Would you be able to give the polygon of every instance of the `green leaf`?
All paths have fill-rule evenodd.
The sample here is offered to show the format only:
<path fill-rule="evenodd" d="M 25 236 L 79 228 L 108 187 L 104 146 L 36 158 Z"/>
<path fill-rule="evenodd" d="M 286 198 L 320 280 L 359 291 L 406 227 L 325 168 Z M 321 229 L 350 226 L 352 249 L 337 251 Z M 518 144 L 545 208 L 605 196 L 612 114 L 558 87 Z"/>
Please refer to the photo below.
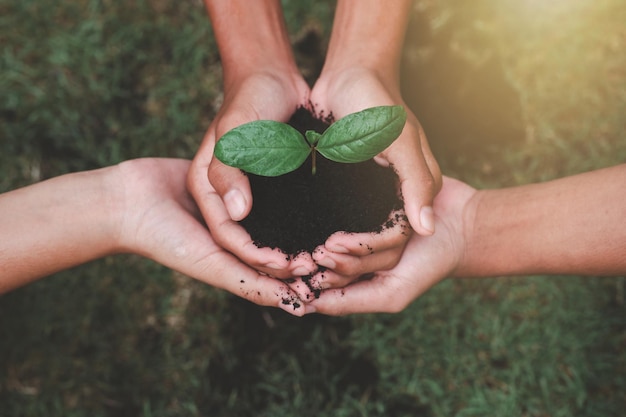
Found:
<path fill-rule="evenodd" d="M 303 136 L 294 128 L 286 124 L 269 120 L 261 120 L 244 124 L 227 132 L 216 143 L 214 154 L 218 159 L 227 165 L 239 168 L 249 173 L 266 176 L 278 176 L 297 169 L 305 161 L 311 150 Z"/>
<path fill-rule="evenodd" d="M 374 157 L 388 147 L 401 133 L 406 121 L 406 112 L 402 106 L 378 106 L 348 115 L 334 123 L 324 132 L 317 145 L 317 150 L 328 159 L 343 163 L 352 163 L 364 161 Z"/>

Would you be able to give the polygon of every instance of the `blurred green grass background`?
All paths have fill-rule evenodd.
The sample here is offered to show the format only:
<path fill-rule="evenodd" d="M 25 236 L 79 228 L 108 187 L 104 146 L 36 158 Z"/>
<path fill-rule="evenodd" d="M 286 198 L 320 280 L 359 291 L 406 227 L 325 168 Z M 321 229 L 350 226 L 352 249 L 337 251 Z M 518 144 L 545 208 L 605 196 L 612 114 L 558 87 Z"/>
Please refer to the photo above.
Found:
<path fill-rule="evenodd" d="M 132 255 L 98 260 L 0 297 L 0 417 L 35 416 L 620 416 L 626 407 L 626 316 L 624 278 L 524 277 L 443 282 L 398 315 L 293 318 L 278 310 L 258 307 Z M 497 187 L 543 180 L 626 162 L 626 10 L 620 0 L 476 0 L 471 2 L 416 0 L 404 53 L 403 86 L 407 102 L 419 117 L 445 173 L 480 187 Z M 221 76 L 219 58 L 202 2 L 165 0 L 37 0 L 0 0 L 0 192 L 67 172 L 103 166 L 142 156 L 192 157 L 220 102 Z M 283 1 L 286 18 L 303 72 L 314 79 L 329 34 L 334 1 Z"/>

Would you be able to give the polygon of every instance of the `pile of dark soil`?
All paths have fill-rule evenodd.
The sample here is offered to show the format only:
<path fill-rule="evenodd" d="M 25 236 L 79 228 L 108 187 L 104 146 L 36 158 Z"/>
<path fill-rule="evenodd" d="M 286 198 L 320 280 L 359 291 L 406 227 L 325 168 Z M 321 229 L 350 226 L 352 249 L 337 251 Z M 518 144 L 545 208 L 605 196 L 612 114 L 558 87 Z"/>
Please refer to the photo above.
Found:
<path fill-rule="evenodd" d="M 397 176 L 392 169 L 379 166 L 372 160 L 354 164 L 341 164 L 326 159 L 317 153 L 317 173 L 312 175 L 310 157 L 301 167 L 290 173 L 277 177 L 266 177 L 249 174 L 253 198 L 252 212 L 241 222 L 259 247 L 278 248 L 288 254 L 295 255 L 303 251 L 311 252 L 336 231 L 357 232 L 377 232 L 390 225 L 387 219 L 393 210 L 401 208 L 403 204 L 397 193 Z M 299 108 L 288 123 L 304 134 L 305 130 L 314 130 L 321 133 L 328 127 L 333 117 L 316 117 L 304 108 Z"/>

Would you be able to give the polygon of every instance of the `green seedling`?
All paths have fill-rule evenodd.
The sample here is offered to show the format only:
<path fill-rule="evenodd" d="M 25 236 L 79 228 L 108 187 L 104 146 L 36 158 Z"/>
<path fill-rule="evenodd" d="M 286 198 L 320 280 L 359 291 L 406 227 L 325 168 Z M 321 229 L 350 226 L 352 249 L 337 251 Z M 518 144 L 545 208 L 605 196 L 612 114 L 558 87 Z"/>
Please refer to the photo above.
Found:
<path fill-rule="evenodd" d="M 216 144 L 214 154 L 221 161 L 227 165 L 239 168 L 246 172 L 269 177 L 283 175 L 300 167 L 311 153 L 313 175 L 316 171 L 316 153 L 318 152 L 328 159 L 342 163 L 352 163 L 361 162 L 374 157 L 388 147 L 401 133 L 406 121 L 406 112 L 402 106 L 380 106 L 370 108 L 346 116 L 332 124 L 322 134 L 309 130 L 303 135 L 294 128 L 287 124 L 269 120 L 262 120 L 250 122 L 233 129 L 224 134 Z"/>

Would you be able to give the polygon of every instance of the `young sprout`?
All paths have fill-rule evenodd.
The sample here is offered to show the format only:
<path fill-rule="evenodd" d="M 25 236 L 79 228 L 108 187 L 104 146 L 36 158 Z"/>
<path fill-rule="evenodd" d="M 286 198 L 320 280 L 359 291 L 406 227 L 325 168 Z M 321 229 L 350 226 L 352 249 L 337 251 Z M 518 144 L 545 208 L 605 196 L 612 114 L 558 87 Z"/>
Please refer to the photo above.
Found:
<path fill-rule="evenodd" d="M 352 163 L 361 162 L 372 158 L 388 147 L 401 133 L 406 121 L 406 112 L 402 106 L 378 106 L 348 115 L 332 124 L 321 134 L 311 130 L 307 131 L 304 136 L 294 128 L 287 124 L 269 120 L 262 120 L 250 122 L 233 129 L 222 136 L 216 144 L 214 154 L 221 161 L 227 165 L 239 168 L 246 172 L 264 176 L 279 176 L 292 171 L 301 166 L 311 153 L 312 174 L 316 174 L 316 153 L 318 152 L 328 159 L 339 163 Z"/>

